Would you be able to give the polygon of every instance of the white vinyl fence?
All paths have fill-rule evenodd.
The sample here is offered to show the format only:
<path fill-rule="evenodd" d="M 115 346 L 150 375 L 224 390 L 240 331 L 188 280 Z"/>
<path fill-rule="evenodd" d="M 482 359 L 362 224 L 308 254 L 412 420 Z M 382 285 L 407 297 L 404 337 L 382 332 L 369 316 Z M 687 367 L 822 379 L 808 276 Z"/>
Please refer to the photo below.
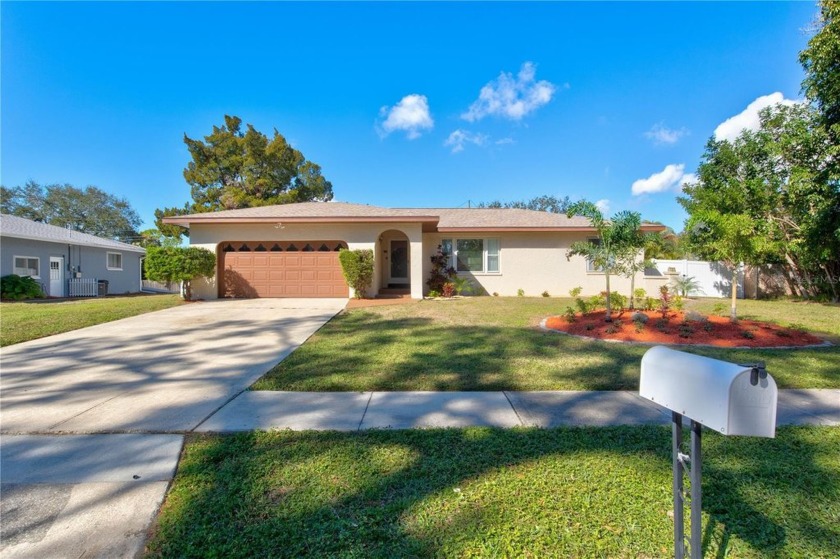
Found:
<path fill-rule="evenodd" d="M 162 293 L 180 293 L 180 287 L 179 283 L 170 283 L 160 282 L 144 279 L 142 281 L 142 291 Z"/>
<path fill-rule="evenodd" d="M 646 270 L 645 274 L 648 278 L 653 276 L 676 277 L 692 277 L 699 285 L 699 290 L 688 295 L 694 296 L 727 298 L 731 296 L 732 272 L 720 262 L 716 262 L 685 260 L 654 260 L 655 268 Z M 738 270 L 737 281 L 737 298 L 744 298 L 743 283 L 743 266 Z"/>
<path fill-rule="evenodd" d="M 68 297 L 94 297 L 98 295 L 98 283 L 96 278 L 74 278 L 69 280 L 68 281 Z"/>

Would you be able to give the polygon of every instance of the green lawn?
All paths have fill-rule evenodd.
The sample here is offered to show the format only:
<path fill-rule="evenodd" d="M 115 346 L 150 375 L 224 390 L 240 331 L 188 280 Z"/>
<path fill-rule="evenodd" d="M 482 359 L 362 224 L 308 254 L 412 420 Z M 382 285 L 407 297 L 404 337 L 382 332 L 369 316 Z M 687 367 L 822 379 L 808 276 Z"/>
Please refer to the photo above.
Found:
<path fill-rule="evenodd" d="M 410 390 L 637 390 L 640 360 L 647 347 L 583 340 L 538 329 L 540 319 L 559 312 L 572 301 L 565 299 L 477 297 L 445 301 L 422 301 L 405 305 L 362 308 L 342 312 L 252 387 L 257 390 L 327 391 Z M 687 351 L 735 362 L 763 360 L 781 388 L 840 388 L 840 347 L 804 349 L 752 350 L 694 348 Z M 787 320 L 823 336 L 840 336 L 840 307 L 779 301 L 738 301 L 751 317 L 769 320 Z M 699 301 L 693 304 L 713 306 L 714 302 Z"/>
<path fill-rule="evenodd" d="M 175 479 L 147 545 L 147 557 L 299 557 L 372 558 L 411 557 L 668 557 L 672 552 L 670 432 L 668 427 L 622 427 L 614 428 L 409 430 L 354 432 L 261 432 L 224 436 L 190 435 Z M 840 428 L 789 427 L 780 429 L 776 439 L 729 438 L 710 433 L 704 436 L 703 508 L 705 557 L 835 557 L 840 546 Z"/>
<path fill-rule="evenodd" d="M 179 295 L 142 295 L 127 297 L 112 297 L 83 300 L 35 302 L 0 302 L 0 346 L 5 346 L 115 320 L 172 307 L 181 304 Z"/>

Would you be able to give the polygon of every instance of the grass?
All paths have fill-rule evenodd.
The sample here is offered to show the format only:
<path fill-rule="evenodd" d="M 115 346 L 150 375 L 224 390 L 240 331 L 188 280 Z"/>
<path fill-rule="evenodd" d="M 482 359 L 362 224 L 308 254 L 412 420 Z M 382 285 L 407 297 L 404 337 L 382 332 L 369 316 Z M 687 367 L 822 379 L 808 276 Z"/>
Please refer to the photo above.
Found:
<path fill-rule="evenodd" d="M 747 300 L 737 300 L 736 310 L 738 317 L 744 319 L 768 321 L 787 327 L 802 328 L 828 338 L 834 342 L 840 344 L 840 304 L 787 300 Z M 729 300 L 703 298 L 689 302 L 689 307 L 705 314 L 712 314 L 716 305 L 723 304 L 722 316 L 729 317 Z"/>
<path fill-rule="evenodd" d="M 410 390 L 638 390 L 640 359 L 648 347 L 583 340 L 538 329 L 540 319 L 561 313 L 569 299 L 475 297 L 448 301 L 423 301 L 405 305 L 352 309 L 341 313 L 252 387 L 256 390 L 329 391 Z M 763 360 L 781 388 L 840 388 L 840 347 L 758 350 L 691 348 L 686 351 L 735 362 Z M 750 303 L 744 310 L 760 320 L 783 316 L 820 335 L 840 334 L 840 307 L 819 307 L 820 312 L 812 312 L 812 306 L 784 301 Z"/>
<path fill-rule="evenodd" d="M 415 557 L 665 557 L 672 554 L 670 428 L 643 427 L 536 429 L 486 429 L 338 432 L 261 432 L 223 436 L 190 435 L 176 476 L 147 545 L 146 557 L 302 557 L 366 558 Z M 703 507 L 705 557 L 834 557 L 840 545 L 840 427 L 791 427 L 780 429 L 776 439 L 725 437 L 710 433 L 704 436 Z"/>
<path fill-rule="evenodd" d="M 172 307 L 182 303 L 178 295 L 140 295 L 128 297 L 112 297 L 83 300 L 35 302 L 0 302 L 0 346 L 6 346 L 111 321 Z"/>

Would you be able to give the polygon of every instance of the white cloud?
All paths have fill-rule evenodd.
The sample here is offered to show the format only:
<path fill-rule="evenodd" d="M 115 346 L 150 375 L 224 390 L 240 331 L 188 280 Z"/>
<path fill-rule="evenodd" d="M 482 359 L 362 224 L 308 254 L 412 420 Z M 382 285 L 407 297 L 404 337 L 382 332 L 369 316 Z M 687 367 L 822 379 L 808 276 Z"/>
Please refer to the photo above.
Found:
<path fill-rule="evenodd" d="M 669 129 L 662 123 L 657 123 L 648 131 L 643 135 L 658 145 L 671 145 L 675 144 L 684 136 L 688 134 L 688 130 L 684 128 L 678 129 Z"/>
<path fill-rule="evenodd" d="M 498 78 L 486 84 L 480 91 L 479 97 L 460 118 L 472 122 L 478 121 L 489 115 L 499 116 L 513 120 L 519 120 L 528 114 L 551 101 L 552 97 L 557 89 L 555 85 L 545 80 L 535 81 L 535 64 L 526 61 L 515 78 L 511 73 L 501 72 Z"/>
<path fill-rule="evenodd" d="M 411 94 L 402 98 L 397 104 L 392 107 L 385 106 L 380 109 L 380 115 L 381 123 L 377 128 L 383 138 L 394 131 L 405 131 L 409 139 L 417 139 L 423 131 L 432 129 L 434 125 L 426 96 L 417 94 Z"/>
<path fill-rule="evenodd" d="M 509 137 L 505 137 L 495 141 L 495 145 L 501 145 L 514 144 L 515 140 L 514 139 Z"/>
<path fill-rule="evenodd" d="M 734 141 L 743 130 L 757 130 L 760 125 L 759 112 L 765 108 L 780 103 L 784 105 L 793 105 L 797 102 L 783 98 L 783 94 L 778 91 L 769 95 L 759 97 L 748 105 L 742 112 L 726 120 L 715 129 L 714 134 L 716 140 L 721 141 L 723 140 Z"/>
<path fill-rule="evenodd" d="M 633 195 L 639 195 L 647 193 L 657 193 L 673 189 L 681 185 L 681 181 L 685 176 L 684 170 L 685 164 L 669 164 L 661 172 L 652 174 L 649 178 L 636 180 L 632 185 L 631 190 Z"/>
<path fill-rule="evenodd" d="M 607 199 L 601 199 L 595 202 L 595 206 L 600 210 L 602 214 L 608 214 L 610 207 L 610 201 Z"/>
<path fill-rule="evenodd" d="M 458 129 L 452 132 L 444 143 L 444 146 L 451 147 L 451 153 L 457 153 L 463 151 L 466 143 L 471 143 L 480 146 L 485 144 L 488 138 L 487 136 L 479 133 L 473 133 L 460 129 Z"/>

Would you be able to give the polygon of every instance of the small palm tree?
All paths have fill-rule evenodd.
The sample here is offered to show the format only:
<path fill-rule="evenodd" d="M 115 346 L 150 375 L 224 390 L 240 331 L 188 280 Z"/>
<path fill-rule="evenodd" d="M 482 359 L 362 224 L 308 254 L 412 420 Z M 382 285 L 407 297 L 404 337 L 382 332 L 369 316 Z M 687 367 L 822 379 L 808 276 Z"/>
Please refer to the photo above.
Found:
<path fill-rule="evenodd" d="M 576 255 L 583 256 L 592 262 L 593 266 L 604 273 L 606 284 L 606 322 L 611 322 L 610 283 L 610 276 L 623 273 L 624 267 L 624 260 L 631 247 L 637 240 L 641 224 L 640 213 L 626 211 L 617 213 L 611 220 L 606 220 L 599 209 L 591 202 L 582 200 L 570 206 L 567 212 L 568 218 L 577 215 L 588 218 L 598 234 L 598 241 L 578 241 L 572 244 L 567 252 L 567 258 Z"/>
<path fill-rule="evenodd" d="M 672 278 L 672 283 L 675 290 L 681 297 L 687 297 L 695 293 L 703 293 L 699 282 L 692 276 L 681 276 Z"/>

